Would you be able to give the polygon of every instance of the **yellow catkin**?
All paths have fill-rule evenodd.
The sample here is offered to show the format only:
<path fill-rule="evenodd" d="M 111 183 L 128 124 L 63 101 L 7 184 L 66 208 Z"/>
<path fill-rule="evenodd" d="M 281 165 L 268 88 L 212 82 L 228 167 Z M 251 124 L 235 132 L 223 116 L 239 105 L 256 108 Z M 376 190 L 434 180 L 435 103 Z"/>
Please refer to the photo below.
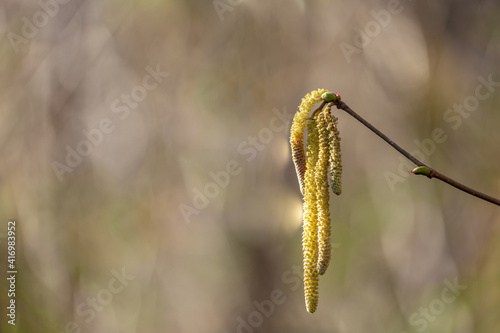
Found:
<path fill-rule="evenodd" d="M 318 89 L 306 95 L 302 100 L 298 111 L 294 116 L 291 129 L 290 140 L 292 153 L 292 157 L 295 167 L 301 192 L 304 196 L 304 188 L 306 168 L 306 155 L 304 149 L 304 131 L 307 121 L 307 117 L 311 111 L 312 106 L 319 101 L 320 96 L 328 90 Z"/>
<path fill-rule="evenodd" d="M 304 288 L 306 308 L 309 313 L 314 313 L 317 307 L 318 299 L 318 285 L 319 275 L 325 272 L 331 257 L 330 237 L 331 231 L 329 208 L 328 170 L 332 163 L 330 150 L 332 146 L 329 123 L 331 119 L 327 118 L 327 114 L 322 112 L 316 113 L 314 119 L 308 119 L 312 106 L 321 100 L 322 94 L 329 91 L 322 89 L 318 89 L 305 96 L 302 101 L 298 111 L 294 117 L 291 129 L 290 140 L 292 155 L 301 191 L 304 197 L 303 208 L 303 232 L 302 239 L 304 274 Z M 307 125 L 307 136 L 306 149 L 304 149 L 304 130 Z"/>
<path fill-rule="evenodd" d="M 317 205 L 315 175 L 315 170 L 319 148 L 318 143 L 318 131 L 315 120 L 310 120 L 308 124 L 307 156 L 306 169 L 304 183 L 303 225 L 302 246 L 303 250 L 304 288 L 306 308 L 310 314 L 316 311 L 318 299 L 318 279 L 317 262 L 318 254 L 317 223 Z"/>
<path fill-rule="evenodd" d="M 328 175 L 328 169 L 330 153 L 330 148 L 328 126 L 324 112 L 319 112 L 317 116 L 317 124 L 319 136 L 319 149 L 315 172 L 315 176 L 318 229 L 318 254 L 317 269 L 319 274 L 322 275 L 326 272 L 331 258 L 331 225 L 329 203 L 330 196 L 329 192 Z M 324 110 L 328 113 L 329 109 Z"/>
<path fill-rule="evenodd" d="M 341 141 L 340 135 L 337 126 L 338 119 L 329 112 L 325 113 L 328 124 L 329 140 L 330 146 L 329 169 L 332 190 L 336 195 L 340 195 L 342 191 L 342 185 L 341 180 L 342 176 L 341 145 L 340 141 Z"/>

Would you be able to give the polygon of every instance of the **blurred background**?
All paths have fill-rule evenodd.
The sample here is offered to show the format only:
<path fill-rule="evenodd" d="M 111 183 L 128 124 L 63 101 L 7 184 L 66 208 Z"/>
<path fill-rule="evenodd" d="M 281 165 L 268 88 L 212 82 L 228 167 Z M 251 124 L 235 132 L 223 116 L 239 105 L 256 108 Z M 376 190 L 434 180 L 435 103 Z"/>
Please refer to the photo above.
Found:
<path fill-rule="evenodd" d="M 500 197 L 500 72 L 500 6 L 497 1 L 245 1 L 227 0 L 205 1 L 2 1 L 0 7 L 0 206 L 1 332 L 386 332 L 498 332 L 500 328 L 500 209 L 436 180 L 407 175 L 411 167 L 398 153 L 346 114 L 336 110 L 342 141 L 344 171 L 342 196 L 331 197 L 333 258 L 327 273 L 321 277 L 318 311 L 312 315 L 306 312 L 303 299 L 301 237 L 301 197 L 288 142 L 291 120 L 304 94 L 319 88 L 339 91 L 345 103 L 402 146 L 444 174 L 493 196 Z M 7 323 L 7 221 L 16 219 L 16 327 Z"/>

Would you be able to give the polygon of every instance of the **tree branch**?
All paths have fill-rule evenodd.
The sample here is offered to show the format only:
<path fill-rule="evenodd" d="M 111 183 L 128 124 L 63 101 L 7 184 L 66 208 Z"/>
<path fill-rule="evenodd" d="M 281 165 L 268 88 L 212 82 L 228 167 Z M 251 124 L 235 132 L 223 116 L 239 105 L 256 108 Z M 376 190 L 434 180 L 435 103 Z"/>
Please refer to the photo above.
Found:
<path fill-rule="evenodd" d="M 496 205 L 500 206 L 500 200 L 464 185 L 452 179 L 430 167 L 425 164 L 406 151 L 364 119 L 356 113 L 348 106 L 344 102 L 335 100 L 327 104 L 331 108 L 334 104 L 339 109 L 343 110 L 360 122 L 390 145 L 400 153 L 412 162 L 418 167 L 425 167 L 429 169 L 424 172 L 415 173 L 425 175 L 429 178 L 436 178 L 460 190 Z M 323 103 L 320 108 L 324 106 L 327 103 Z M 317 112 L 319 110 L 315 110 L 313 113 Z"/>

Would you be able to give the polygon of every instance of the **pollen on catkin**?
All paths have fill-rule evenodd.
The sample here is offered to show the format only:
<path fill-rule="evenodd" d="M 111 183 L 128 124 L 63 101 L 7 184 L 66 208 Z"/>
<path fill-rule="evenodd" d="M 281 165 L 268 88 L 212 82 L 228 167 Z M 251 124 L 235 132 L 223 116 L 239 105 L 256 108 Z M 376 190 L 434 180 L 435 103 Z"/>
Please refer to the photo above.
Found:
<path fill-rule="evenodd" d="M 325 116 L 325 112 L 320 112 L 317 116 L 318 120 L 319 144 L 319 150 L 315 173 L 316 193 L 318 228 L 318 254 L 317 269 L 319 274 L 323 275 L 328 267 L 331 257 L 331 226 L 329 204 L 330 195 L 328 181 L 328 170 L 330 150 L 329 135 L 327 126 L 328 126 Z"/>
<path fill-rule="evenodd" d="M 318 239 L 317 234 L 318 230 L 317 219 L 317 195 L 315 177 L 315 169 L 317 161 L 319 147 L 318 142 L 318 130 L 316 126 L 316 122 L 314 119 L 309 121 L 308 126 L 307 155 L 306 169 L 304 183 L 303 224 L 302 247 L 303 251 L 304 283 L 304 288 L 306 308 L 310 314 L 316 311 L 318 299 L 318 273 L 317 269 L 318 249 Z"/>
<path fill-rule="evenodd" d="M 331 115 L 329 109 L 327 113 L 325 109 L 325 115 L 328 123 L 329 141 L 330 146 L 329 167 L 329 172 L 331 183 L 332 190 L 336 195 L 340 195 L 342 191 L 342 185 L 341 181 L 342 175 L 341 144 L 340 142 L 341 140 L 340 135 L 337 126 L 338 119 L 333 115 Z"/>
<path fill-rule="evenodd" d="M 340 194 L 341 190 L 340 180 L 342 169 L 340 151 L 340 138 L 337 128 L 337 119 L 329 113 L 331 108 L 327 107 L 321 112 L 316 112 L 309 118 L 312 105 L 321 100 L 328 103 L 339 101 L 340 97 L 338 93 L 334 95 L 323 89 L 318 89 L 305 96 L 294 117 L 291 129 L 290 140 L 292 155 L 302 195 L 304 196 L 303 207 L 303 233 L 302 237 L 304 280 L 304 288 L 306 308 L 309 313 L 315 312 L 318 304 L 318 289 L 319 275 L 326 273 L 331 257 L 331 225 L 329 205 L 330 194 L 328 178 L 330 174 L 333 193 Z M 304 131 L 307 125 L 307 140 L 304 147 Z"/>
<path fill-rule="evenodd" d="M 306 168 L 306 156 L 304 148 L 304 132 L 307 122 L 307 117 L 311 111 L 311 107 L 316 103 L 323 93 L 328 91 L 321 88 L 306 95 L 302 100 L 298 111 L 294 116 L 293 122 L 291 128 L 290 141 L 292 153 L 292 157 L 295 167 L 301 192 L 304 196 L 304 183 Z"/>

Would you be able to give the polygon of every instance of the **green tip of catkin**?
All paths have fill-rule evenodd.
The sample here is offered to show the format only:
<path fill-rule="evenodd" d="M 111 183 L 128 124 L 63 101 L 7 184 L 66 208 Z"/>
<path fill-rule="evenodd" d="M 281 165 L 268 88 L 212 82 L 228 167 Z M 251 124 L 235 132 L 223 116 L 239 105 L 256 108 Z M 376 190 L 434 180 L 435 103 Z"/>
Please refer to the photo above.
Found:
<path fill-rule="evenodd" d="M 341 100 L 341 96 L 340 98 L 339 92 L 334 93 L 330 92 L 327 91 L 321 95 L 321 99 L 325 101 L 326 102 L 330 102 L 334 101 L 335 102 L 340 102 Z"/>

